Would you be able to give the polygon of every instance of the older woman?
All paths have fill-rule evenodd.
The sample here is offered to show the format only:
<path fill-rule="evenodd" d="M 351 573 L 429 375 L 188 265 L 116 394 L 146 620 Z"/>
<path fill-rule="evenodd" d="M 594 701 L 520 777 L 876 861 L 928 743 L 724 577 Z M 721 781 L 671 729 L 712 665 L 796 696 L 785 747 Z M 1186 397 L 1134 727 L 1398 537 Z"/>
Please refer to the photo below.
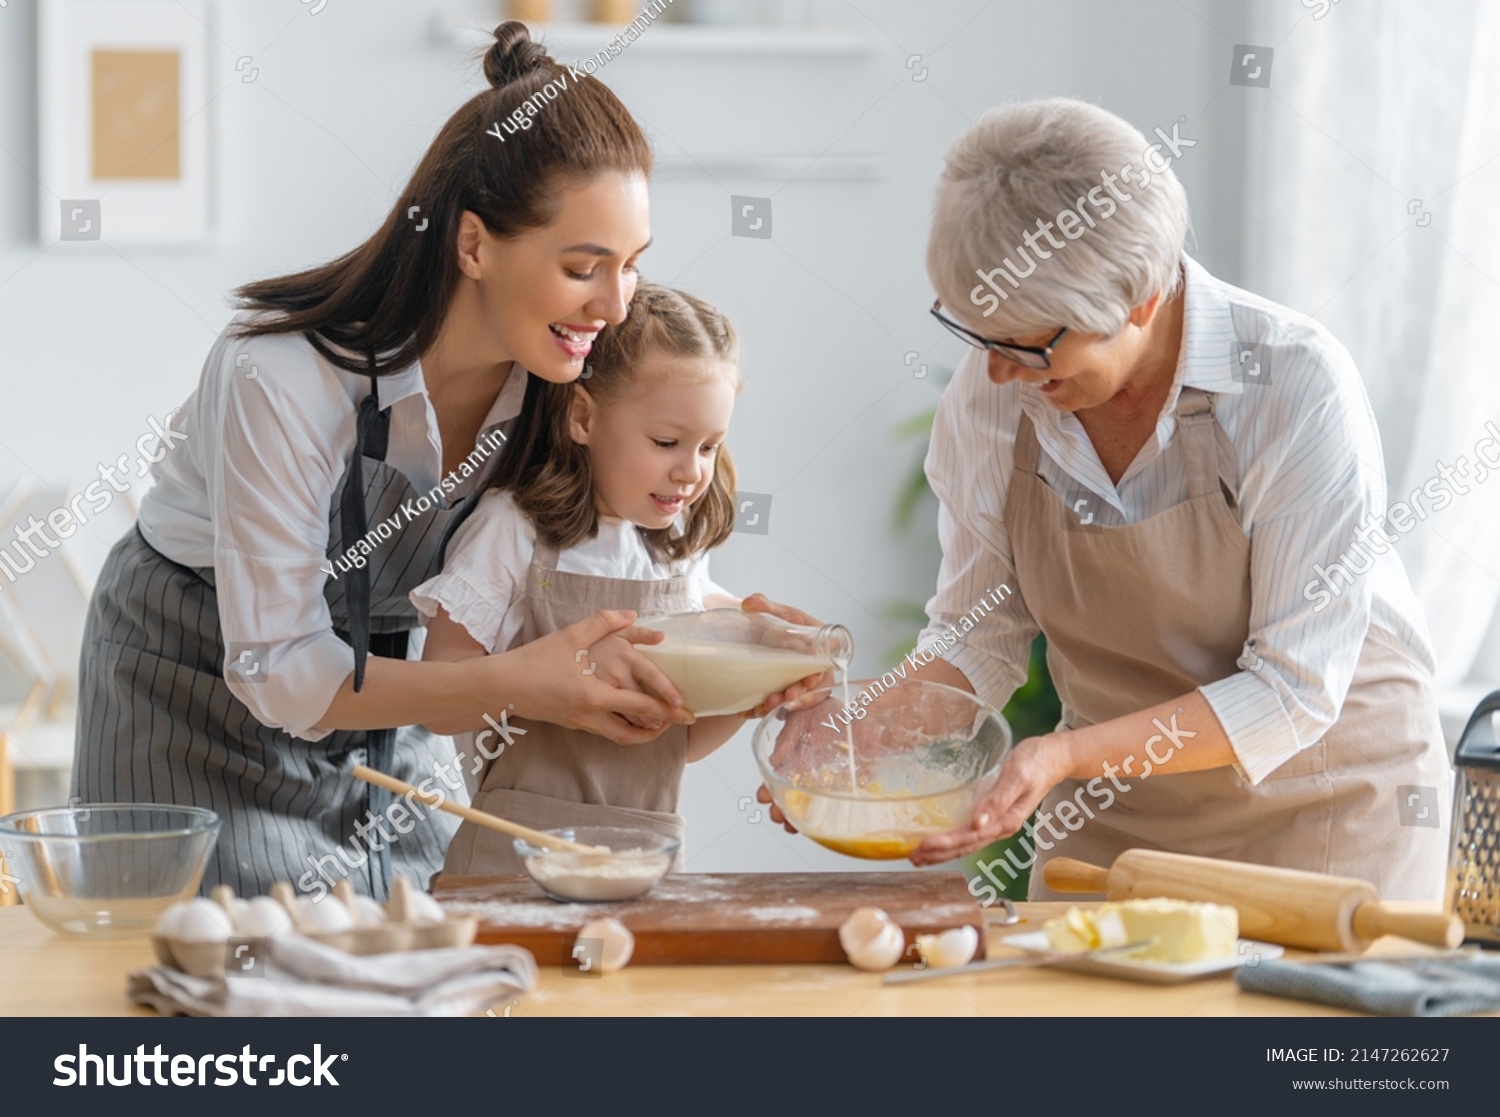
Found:
<path fill-rule="evenodd" d="M 1017 829 L 1040 807 L 1018 854 L 981 863 L 974 894 L 1006 884 L 1034 860 L 1031 898 L 1050 898 L 1039 867 L 1058 854 L 1107 865 L 1122 849 L 1144 847 L 1364 878 L 1391 899 L 1440 897 L 1451 777 L 1434 700 L 1430 640 L 1401 565 L 1378 526 L 1387 506 L 1379 434 L 1350 354 L 1317 323 L 1216 279 L 1183 253 L 1189 206 L 1169 162 L 1192 142 L 1162 130 L 1149 140 L 1110 112 L 1071 100 L 1046 100 L 991 110 L 952 148 L 938 192 L 927 262 L 942 323 L 973 346 L 940 402 L 926 469 L 941 506 L 942 567 L 924 645 L 947 633 L 945 658 L 921 670 L 1001 705 L 1025 678 L 1030 642 L 1041 631 L 1065 713 L 1056 732 L 1020 742 L 969 828 L 928 840 L 912 859 L 926 864 L 968 854 Z"/>

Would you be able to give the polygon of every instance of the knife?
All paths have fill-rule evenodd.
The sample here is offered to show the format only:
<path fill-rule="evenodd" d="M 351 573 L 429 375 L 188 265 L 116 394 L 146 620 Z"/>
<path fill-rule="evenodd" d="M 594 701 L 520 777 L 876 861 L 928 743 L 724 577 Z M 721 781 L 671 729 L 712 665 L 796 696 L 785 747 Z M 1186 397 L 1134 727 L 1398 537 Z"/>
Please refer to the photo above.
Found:
<path fill-rule="evenodd" d="M 1115 954 L 1125 954 L 1144 949 L 1155 944 L 1154 938 L 1083 952 L 1037 952 L 1020 957 L 977 961 L 955 967 L 929 968 L 886 974 L 883 984 L 901 984 L 941 977 L 967 975 L 973 973 L 1003 969 L 1040 967 L 1061 963 L 1090 960 Z"/>

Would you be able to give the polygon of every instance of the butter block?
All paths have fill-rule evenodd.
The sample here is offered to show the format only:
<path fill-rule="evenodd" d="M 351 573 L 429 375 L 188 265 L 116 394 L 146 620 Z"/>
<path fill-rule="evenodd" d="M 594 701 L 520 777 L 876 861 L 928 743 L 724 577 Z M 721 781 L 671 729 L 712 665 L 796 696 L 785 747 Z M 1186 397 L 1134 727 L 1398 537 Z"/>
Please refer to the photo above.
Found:
<path fill-rule="evenodd" d="M 1049 920 L 1045 927 L 1051 949 L 1070 953 L 1121 945 L 1132 941 L 1156 940 L 1152 946 L 1130 954 L 1132 960 L 1177 963 L 1196 962 L 1233 956 L 1238 938 L 1238 914 L 1234 907 L 1169 899 L 1144 899 L 1105 904 L 1095 909 L 1071 908 L 1064 916 Z"/>

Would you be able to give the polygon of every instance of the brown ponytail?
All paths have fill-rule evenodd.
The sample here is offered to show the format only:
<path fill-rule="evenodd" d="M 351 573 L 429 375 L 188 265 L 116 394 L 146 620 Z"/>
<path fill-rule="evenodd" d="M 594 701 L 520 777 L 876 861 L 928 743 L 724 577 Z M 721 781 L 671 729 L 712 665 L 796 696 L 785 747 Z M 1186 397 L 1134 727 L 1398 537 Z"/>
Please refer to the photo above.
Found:
<path fill-rule="evenodd" d="M 495 236 L 508 237 L 550 222 L 559 188 L 609 171 L 650 175 L 653 159 L 648 141 L 625 107 L 601 81 L 558 64 L 519 21 L 499 25 L 481 65 L 491 88 L 473 97 L 448 120 L 424 156 L 398 203 L 372 238 L 336 260 L 301 272 L 247 284 L 237 291 L 238 307 L 271 313 L 241 329 L 241 337 L 302 332 L 327 360 L 349 371 L 380 374 L 408 367 L 434 342 L 458 282 L 456 231 L 461 213 L 472 210 Z M 506 137 L 498 125 L 531 101 L 527 130 Z M 352 358 L 329 349 L 328 341 L 359 356 Z"/>

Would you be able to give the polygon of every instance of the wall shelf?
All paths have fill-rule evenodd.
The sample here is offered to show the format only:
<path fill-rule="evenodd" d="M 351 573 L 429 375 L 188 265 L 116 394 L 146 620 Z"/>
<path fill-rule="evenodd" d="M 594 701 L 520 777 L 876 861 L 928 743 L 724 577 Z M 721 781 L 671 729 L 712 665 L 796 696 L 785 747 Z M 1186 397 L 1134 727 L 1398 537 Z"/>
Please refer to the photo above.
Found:
<path fill-rule="evenodd" d="M 795 56 L 858 59 L 871 55 L 876 47 L 870 36 L 854 29 L 815 27 L 722 26 L 655 23 L 627 48 L 631 55 L 677 55 L 685 57 L 724 56 Z M 547 45 L 560 62 L 575 62 L 596 53 L 618 33 L 621 26 L 587 23 L 531 24 L 532 34 Z M 488 26 L 477 18 L 463 18 L 435 11 L 429 19 L 429 39 L 434 45 L 476 51 L 492 40 L 493 23 Z"/>
<path fill-rule="evenodd" d="M 752 156 L 720 155 L 711 156 L 659 153 L 656 162 L 656 176 L 677 179 L 706 175 L 735 181 L 758 180 L 785 182 L 794 178 L 800 182 L 823 181 L 866 182 L 881 181 L 889 176 L 889 159 L 874 155 L 840 155 L 804 156 L 782 155 Z"/>

